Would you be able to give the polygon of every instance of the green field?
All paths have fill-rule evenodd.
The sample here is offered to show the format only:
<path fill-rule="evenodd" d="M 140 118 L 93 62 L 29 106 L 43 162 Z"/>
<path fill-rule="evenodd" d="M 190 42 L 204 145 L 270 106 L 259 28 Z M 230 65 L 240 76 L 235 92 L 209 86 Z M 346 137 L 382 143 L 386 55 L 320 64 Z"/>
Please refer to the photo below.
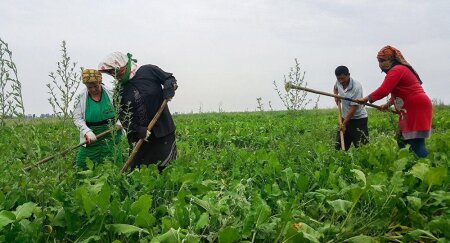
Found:
<path fill-rule="evenodd" d="M 337 127 L 337 110 L 313 110 L 292 112 L 214 113 L 176 115 L 178 158 L 161 175 L 154 165 L 125 175 L 119 175 L 119 167 L 110 162 L 79 172 L 73 167 L 74 153 L 52 161 L 28 172 L 22 170 L 26 166 L 60 150 L 78 143 L 78 132 L 70 122 L 65 128 L 56 120 L 30 120 L 24 125 L 11 122 L 0 130 L 0 242 L 7 242 L 259 242 L 445 242 L 450 240 L 450 180 L 448 176 L 450 149 L 450 108 L 443 106 L 434 109 L 432 137 L 425 142 L 431 154 L 425 159 L 418 159 L 407 149 L 399 150 L 394 138 L 397 119 L 395 115 L 369 110 L 370 144 L 359 149 L 351 148 L 348 152 L 336 151 L 333 146 Z"/>

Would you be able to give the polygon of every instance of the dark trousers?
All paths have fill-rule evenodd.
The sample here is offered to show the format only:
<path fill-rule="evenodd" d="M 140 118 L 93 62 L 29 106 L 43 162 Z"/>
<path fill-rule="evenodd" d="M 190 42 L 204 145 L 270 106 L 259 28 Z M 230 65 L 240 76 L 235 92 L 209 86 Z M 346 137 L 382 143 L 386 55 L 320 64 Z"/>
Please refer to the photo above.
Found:
<path fill-rule="evenodd" d="M 148 140 L 148 142 L 144 142 L 137 153 L 133 164 L 132 169 L 141 165 L 158 164 L 158 169 L 161 171 L 168 166 L 171 161 L 176 159 L 177 153 L 175 136 L 175 132 L 161 138 L 157 138 L 152 134 Z"/>
<path fill-rule="evenodd" d="M 428 156 L 428 152 L 425 146 L 425 139 L 423 138 L 409 139 L 407 140 L 403 139 L 402 135 L 400 134 L 398 134 L 397 141 L 398 146 L 401 148 L 404 148 L 408 143 L 410 146 L 410 150 L 414 152 L 418 157 L 423 158 L 427 157 Z"/>
<path fill-rule="evenodd" d="M 368 118 L 363 118 L 359 119 L 351 119 L 346 125 L 346 129 L 344 134 L 344 138 L 345 150 L 349 149 L 351 144 L 353 143 L 355 147 L 359 147 L 360 144 L 367 144 L 369 136 L 367 123 L 368 125 Z M 341 150 L 341 146 L 340 131 L 337 132 L 335 147 L 337 150 Z"/>

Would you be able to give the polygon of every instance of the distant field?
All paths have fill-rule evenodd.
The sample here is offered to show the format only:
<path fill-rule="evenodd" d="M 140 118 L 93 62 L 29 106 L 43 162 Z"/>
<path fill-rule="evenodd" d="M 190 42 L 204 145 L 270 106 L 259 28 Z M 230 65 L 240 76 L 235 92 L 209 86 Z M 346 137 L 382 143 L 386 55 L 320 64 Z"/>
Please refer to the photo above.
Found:
<path fill-rule="evenodd" d="M 213 113 L 176 115 L 178 159 L 160 175 L 154 166 L 135 171 L 125 176 L 119 174 L 120 168 L 109 162 L 84 171 L 77 171 L 73 166 L 75 152 L 27 172 L 22 168 L 60 150 L 78 144 L 78 132 L 70 120 L 65 129 L 56 118 L 29 120 L 23 126 L 11 121 L 0 132 L 0 242 L 82 242 L 325 242 L 370 242 L 401 241 L 430 242 L 450 240 L 450 180 L 448 176 L 450 163 L 450 107 L 441 106 L 434 109 L 432 136 L 426 143 L 431 155 L 425 159 L 418 159 L 406 149 L 399 150 L 394 139 L 397 116 L 369 109 L 370 144 L 359 149 L 351 148 L 348 152 L 336 151 L 333 145 L 337 129 L 337 110 L 313 110 L 294 112 Z M 125 140 L 119 150 L 127 154 Z"/>

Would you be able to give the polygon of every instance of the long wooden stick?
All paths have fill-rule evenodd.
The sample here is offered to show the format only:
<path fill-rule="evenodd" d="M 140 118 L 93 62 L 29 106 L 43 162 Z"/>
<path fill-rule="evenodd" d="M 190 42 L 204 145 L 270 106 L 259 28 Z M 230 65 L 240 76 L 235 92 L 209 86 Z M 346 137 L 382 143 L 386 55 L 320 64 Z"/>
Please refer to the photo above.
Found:
<path fill-rule="evenodd" d="M 293 83 L 288 82 L 285 86 L 286 91 L 290 91 L 288 90 L 293 89 L 303 90 L 309 92 L 318 94 L 332 97 L 340 99 L 358 103 L 362 105 L 364 105 L 372 107 L 379 109 L 381 109 L 381 107 L 380 106 L 369 103 L 362 103 L 356 100 L 350 98 L 337 95 L 325 92 L 307 88 L 295 85 L 291 84 Z M 390 111 L 397 114 L 397 112 L 389 109 L 389 111 Z"/>
<path fill-rule="evenodd" d="M 137 153 L 142 145 L 144 141 L 144 139 L 139 139 L 139 140 L 133 149 L 128 159 L 124 165 L 121 170 L 121 173 L 124 173 L 133 163 L 135 157 Z M 159 109 L 147 127 L 148 132 L 149 131 L 153 128 L 163 111 L 167 105 L 168 101 L 166 98 L 162 103 Z"/>
<path fill-rule="evenodd" d="M 30 169 L 40 165 L 46 163 L 51 160 L 58 156 L 63 156 L 70 152 L 71 151 L 88 143 L 87 139 L 86 141 L 83 142 L 75 146 L 73 146 L 57 153 L 57 154 L 50 156 L 35 163 L 23 169 L 26 171 L 30 170 Z M 108 134 L 117 129 L 118 128 L 112 128 L 108 130 L 101 133 L 96 136 L 97 138 L 98 139 Z"/>
<path fill-rule="evenodd" d="M 342 150 L 346 150 L 345 149 L 344 132 L 341 130 L 342 124 L 342 115 L 341 106 L 341 102 L 340 102 L 337 104 L 339 113 L 338 115 L 339 115 L 338 119 L 339 119 L 340 130 L 340 134 L 341 148 Z"/>

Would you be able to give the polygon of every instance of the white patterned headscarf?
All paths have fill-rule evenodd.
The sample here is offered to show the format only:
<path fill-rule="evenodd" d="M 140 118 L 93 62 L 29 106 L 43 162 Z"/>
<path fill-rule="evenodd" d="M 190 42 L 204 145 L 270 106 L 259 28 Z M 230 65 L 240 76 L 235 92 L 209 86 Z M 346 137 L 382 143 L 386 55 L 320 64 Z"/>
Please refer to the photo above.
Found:
<path fill-rule="evenodd" d="M 117 70 L 119 69 L 127 66 L 128 62 L 130 62 L 130 74 L 129 79 L 133 78 L 138 68 L 137 63 L 136 65 L 137 60 L 133 59 L 132 60 L 132 55 L 130 53 L 124 54 L 120 52 L 114 52 L 110 54 L 99 64 L 98 69 L 100 71 Z"/>

